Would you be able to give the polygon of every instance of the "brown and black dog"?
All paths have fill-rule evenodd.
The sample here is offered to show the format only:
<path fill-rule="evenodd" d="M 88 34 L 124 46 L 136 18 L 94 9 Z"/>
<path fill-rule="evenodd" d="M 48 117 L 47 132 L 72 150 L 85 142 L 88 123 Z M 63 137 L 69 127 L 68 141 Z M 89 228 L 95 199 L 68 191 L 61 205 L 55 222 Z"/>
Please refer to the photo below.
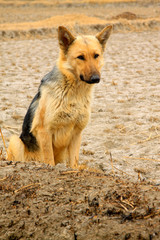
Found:
<path fill-rule="evenodd" d="M 72 168 L 76 168 L 78 165 L 79 153 L 81 142 L 81 137 L 82 131 L 86 126 L 88 122 L 91 110 L 90 107 L 93 86 L 100 81 L 100 71 L 103 64 L 103 54 L 106 43 L 110 35 L 112 27 L 108 26 L 95 36 L 80 36 L 74 37 L 65 27 L 61 26 L 58 29 L 58 37 L 60 49 L 59 57 L 52 71 L 43 78 L 39 87 L 38 92 L 32 101 L 25 116 L 20 137 L 14 135 L 11 137 L 7 153 L 8 155 L 8 160 L 21 161 L 40 161 L 54 166 L 56 163 L 64 163 Z"/>

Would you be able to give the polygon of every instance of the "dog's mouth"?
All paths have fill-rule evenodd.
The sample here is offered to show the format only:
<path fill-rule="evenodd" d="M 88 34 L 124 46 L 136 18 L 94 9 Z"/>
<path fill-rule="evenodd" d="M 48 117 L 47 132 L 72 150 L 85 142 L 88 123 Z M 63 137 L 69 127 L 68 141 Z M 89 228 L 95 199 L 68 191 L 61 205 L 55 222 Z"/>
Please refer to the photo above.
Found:
<path fill-rule="evenodd" d="M 81 74 L 80 77 L 81 80 L 89 84 L 93 84 L 101 82 L 100 81 L 100 76 L 96 74 L 91 76 L 92 77 L 88 80 L 85 80 L 84 76 Z"/>

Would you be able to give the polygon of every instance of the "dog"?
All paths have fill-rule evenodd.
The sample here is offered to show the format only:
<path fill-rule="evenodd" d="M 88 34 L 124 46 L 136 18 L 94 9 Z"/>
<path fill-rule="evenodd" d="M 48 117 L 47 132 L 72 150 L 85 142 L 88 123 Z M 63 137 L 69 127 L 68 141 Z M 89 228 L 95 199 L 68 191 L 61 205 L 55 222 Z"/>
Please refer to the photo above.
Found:
<path fill-rule="evenodd" d="M 107 26 L 95 36 L 89 35 L 84 35 L 75 37 L 68 29 L 62 26 L 59 26 L 58 31 L 58 38 L 60 51 L 58 60 L 55 65 L 52 71 L 45 75 L 41 82 L 37 93 L 33 99 L 24 118 L 24 120 L 20 137 L 14 135 L 11 137 L 7 153 L 7 159 L 13 161 L 38 161 L 54 166 L 59 163 L 64 163 L 73 169 L 78 167 L 79 153 L 81 142 L 82 131 L 86 126 L 89 120 L 91 110 L 90 106 L 91 102 L 93 86 L 100 82 L 100 72 L 103 65 L 103 55 L 106 43 L 111 33 L 112 26 Z"/>

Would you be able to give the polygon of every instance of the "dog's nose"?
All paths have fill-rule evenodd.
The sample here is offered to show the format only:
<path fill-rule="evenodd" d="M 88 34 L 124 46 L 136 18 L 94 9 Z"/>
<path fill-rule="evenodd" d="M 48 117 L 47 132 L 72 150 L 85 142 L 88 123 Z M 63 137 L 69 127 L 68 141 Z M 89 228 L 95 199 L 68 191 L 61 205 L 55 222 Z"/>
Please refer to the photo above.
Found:
<path fill-rule="evenodd" d="M 96 74 L 94 75 L 92 75 L 90 79 L 90 82 L 93 83 L 99 83 L 100 79 L 100 76 Z"/>

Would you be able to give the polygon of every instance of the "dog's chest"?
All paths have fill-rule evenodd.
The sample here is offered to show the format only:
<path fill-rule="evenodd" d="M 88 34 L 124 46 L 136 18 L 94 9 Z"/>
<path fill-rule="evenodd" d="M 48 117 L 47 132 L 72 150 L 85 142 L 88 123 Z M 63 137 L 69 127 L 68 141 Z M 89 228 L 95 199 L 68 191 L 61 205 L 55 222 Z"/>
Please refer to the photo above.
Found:
<path fill-rule="evenodd" d="M 51 123 L 51 129 L 53 136 L 53 143 L 56 148 L 60 148 L 65 146 L 69 144 L 73 136 L 84 129 L 88 122 L 90 113 L 90 107 L 85 105 L 86 104 L 73 103 L 69 103 L 71 104 L 64 104 L 56 110 Z"/>
<path fill-rule="evenodd" d="M 53 124 L 57 127 L 62 127 L 64 128 L 70 126 L 74 128 L 77 128 L 81 130 L 84 129 L 88 122 L 90 113 L 90 105 L 85 102 L 81 101 L 80 103 L 76 102 L 68 102 L 67 104 L 65 103 L 56 110 L 54 115 L 53 118 Z"/>

